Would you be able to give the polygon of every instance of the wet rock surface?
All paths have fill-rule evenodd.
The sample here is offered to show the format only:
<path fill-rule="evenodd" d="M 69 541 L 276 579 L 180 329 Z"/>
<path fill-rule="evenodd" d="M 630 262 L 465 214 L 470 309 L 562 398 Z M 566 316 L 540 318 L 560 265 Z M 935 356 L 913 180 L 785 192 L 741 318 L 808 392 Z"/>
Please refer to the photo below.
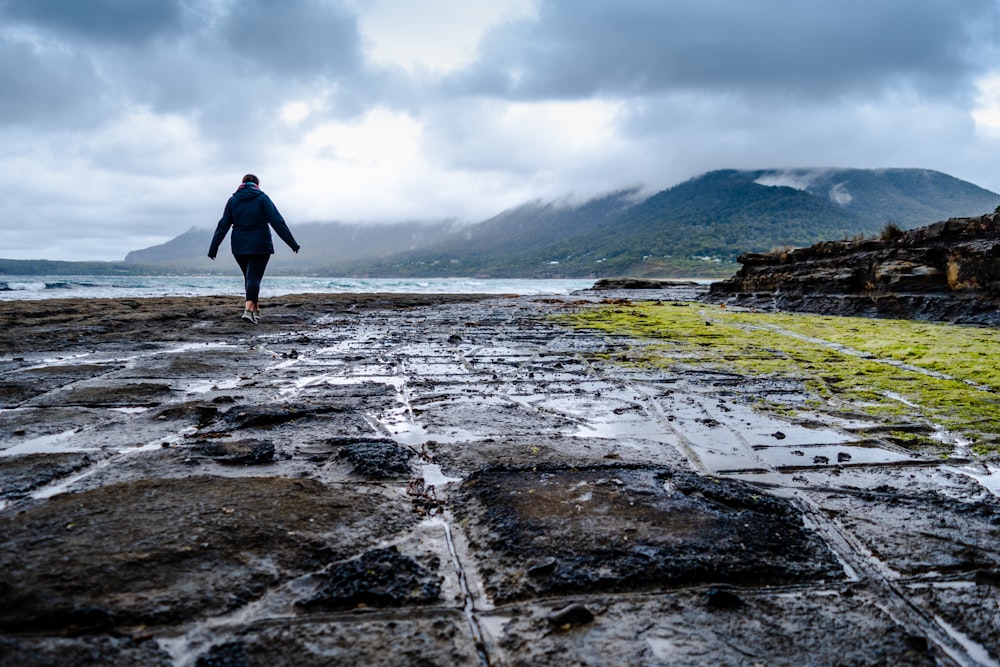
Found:
<path fill-rule="evenodd" d="M 454 495 L 456 517 L 468 523 L 468 535 L 476 549 L 495 555 L 495 563 L 483 580 L 487 591 L 496 602 L 508 602 L 518 599 L 611 590 L 639 592 L 669 586 L 722 583 L 754 586 L 843 580 L 843 573 L 831 551 L 802 525 L 800 514 L 790 503 L 739 482 L 710 478 L 675 469 L 626 466 L 563 467 L 549 464 L 524 468 L 489 468 L 470 475 Z"/>
<path fill-rule="evenodd" d="M 617 366 L 608 357 L 630 341 L 560 326 L 548 316 L 628 294 L 612 290 L 557 298 L 384 295 L 292 296 L 267 300 L 260 327 L 240 322 L 238 298 L 7 302 L 0 316 L 0 663 L 15 665 L 607 665 L 801 664 L 995 665 L 1000 658 L 998 607 L 1000 508 L 992 467 L 900 450 L 886 434 L 759 413 L 750 407 L 762 395 L 795 403 L 797 385 L 692 369 L 688 372 Z M 643 290 L 642 298 L 699 299 L 705 289 L 670 285 Z"/>

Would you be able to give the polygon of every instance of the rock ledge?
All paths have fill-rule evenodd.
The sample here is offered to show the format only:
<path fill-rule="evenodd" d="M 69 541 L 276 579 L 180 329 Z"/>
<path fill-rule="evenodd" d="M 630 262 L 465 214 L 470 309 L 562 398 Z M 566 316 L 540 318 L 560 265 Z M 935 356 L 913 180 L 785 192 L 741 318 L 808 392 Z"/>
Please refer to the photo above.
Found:
<path fill-rule="evenodd" d="M 709 293 L 709 300 L 740 306 L 830 314 L 921 319 L 1000 326 L 1000 213 L 973 218 L 955 218 L 900 233 L 890 238 L 823 242 L 806 248 L 740 256 L 741 270 L 732 278 L 712 284 Z"/>

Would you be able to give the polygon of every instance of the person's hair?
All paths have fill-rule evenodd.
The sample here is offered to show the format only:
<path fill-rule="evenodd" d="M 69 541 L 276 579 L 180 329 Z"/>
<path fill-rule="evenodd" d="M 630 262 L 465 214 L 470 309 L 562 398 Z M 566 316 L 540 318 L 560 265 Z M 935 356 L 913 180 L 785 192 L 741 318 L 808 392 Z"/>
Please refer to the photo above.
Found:
<path fill-rule="evenodd" d="M 253 174 L 247 174 L 243 177 L 242 182 L 245 183 L 249 182 L 255 185 L 259 185 L 259 181 L 258 177 Z"/>

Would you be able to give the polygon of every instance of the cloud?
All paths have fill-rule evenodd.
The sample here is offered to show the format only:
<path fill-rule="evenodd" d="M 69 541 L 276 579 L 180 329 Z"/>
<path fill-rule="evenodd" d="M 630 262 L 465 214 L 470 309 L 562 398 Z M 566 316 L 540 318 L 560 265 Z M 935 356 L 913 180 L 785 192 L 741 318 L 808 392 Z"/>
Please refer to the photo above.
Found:
<path fill-rule="evenodd" d="M 983 77 L 976 82 L 978 92 L 975 106 L 972 112 L 972 116 L 975 122 L 977 131 L 987 138 L 1000 139 L 1000 70 L 996 70 Z"/>
<path fill-rule="evenodd" d="M 319 0 L 284 0 L 278 9 L 272 0 L 239 0 L 219 23 L 221 36 L 234 55 L 251 63 L 257 71 L 271 72 L 294 78 L 305 78 L 317 75 L 343 76 L 343 72 L 352 72 L 360 66 L 362 58 L 356 18 L 354 14 L 338 4 Z"/>
<path fill-rule="evenodd" d="M 89 0 L 82 2 L 59 0 L 3 0 L 0 4 L 0 11 L 14 21 L 27 23 L 72 38 L 80 38 L 93 42 L 106 42 L 130 44 L 141 44 L 159 35 L 179 31 L 183 15 L 181 3 L 173 0 L 158 0 L 154 2 L 133 2 L 118 0 Z"/>
<path fill-rule="evenodd" d="M 165 0 L 161 2 L 0 0 L 0 179 L 5 189 L 5 223 L 0 229 L 0 257 L 119 259 L 132 249 L 166 240 L 194 226 L 212 227 L 242 173 L 256 172 L 290 223 L 321 220 L 483 219 L 528 200 L 592 196 L 623 187 L 664 188 L 713 168 L 916 167 L 938 169 L 998 191 L 995 156 L 1000 147 L 996 61 L 1000 54 L 1000 4 L 994 0 L 844 0 L 838 3 L 720 0 L 464 0 Z"/>
<path fill-rule="evenodd" d="M 876 3 L 865 0 L 846 0 L 836 3 L 806 3 L 793 0 L 766 0 L 750 3 L 715 0 L 692 2 L 659 2 L 643 0 L 614 4 L 599 0 L 551 0 L 540 4 L 536 17 L 496 30 L 483 46 L 479 62 L 455 80 L 457 86 L 479 93 L 521 98 L 629 95 L 686 90 L 824 97 L 858 94 L 905 83 L 949 93 L 966 87 L 983 37 L 975 28 L 979 23 L 995 21 L 998 10 L 995 0 L 973 0 L 957 5 L 946 0 L 886 0 Z"/>
<path fill-rule="evenodd" d="M 12 31 L 1 31 L 0 36 L 0 91 L 0 123 L 4 126 L 43 126 L 53 122 L 73 125 L 92 122 L 102 109 L 99 102 L 90 97 L 97 83 L 93 70 L 85 63 L 81 63 L 72 52 L 39 42 L 24 34 L 19 35 Z"/>
<path fill-rule="evenodd" d="M 354 0 L 352 4 L 360 14 L 360 24 L 367 56 L 375 65 L 396 66 L 412 71 L 427 70 L 438 72 L 448 72 L 465 67 L 475 61 L 480 40 L 487 31 L 497 26 L 535 16 L 535 8 L 532 0 L 494 0 L 490 2 L 455 2 L 451 0 Z"/>

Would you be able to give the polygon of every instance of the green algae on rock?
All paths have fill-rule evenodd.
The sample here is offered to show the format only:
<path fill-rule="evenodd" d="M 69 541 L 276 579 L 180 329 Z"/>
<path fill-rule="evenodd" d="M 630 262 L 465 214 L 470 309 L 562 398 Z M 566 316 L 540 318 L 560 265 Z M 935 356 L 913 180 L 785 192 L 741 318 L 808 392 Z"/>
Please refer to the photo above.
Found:
<path fill-rule="evenodd" d="M 900 320 L 739 311 L 697 303 L 616 303 L 584 309 L 563 318 L 571 324 L 647 340 L 617 355 L 617 361 L 683 370 L 705 367 L 751 378 L 778 378 L 796 382 L 807 396 L 798 406 L 761 400 L 760 408 L 790 416 L 804 409 L 880 420 L 888 432 L 908 433 L 907 437 L 890 439 L 897 444 L 952 455 L 957 444 L 968 445 L 979 455 L 995 455 L 1000 449 L 1000 370 L 989 361 L 1000 349 L 1000 330 L 979 327 Z"/>

